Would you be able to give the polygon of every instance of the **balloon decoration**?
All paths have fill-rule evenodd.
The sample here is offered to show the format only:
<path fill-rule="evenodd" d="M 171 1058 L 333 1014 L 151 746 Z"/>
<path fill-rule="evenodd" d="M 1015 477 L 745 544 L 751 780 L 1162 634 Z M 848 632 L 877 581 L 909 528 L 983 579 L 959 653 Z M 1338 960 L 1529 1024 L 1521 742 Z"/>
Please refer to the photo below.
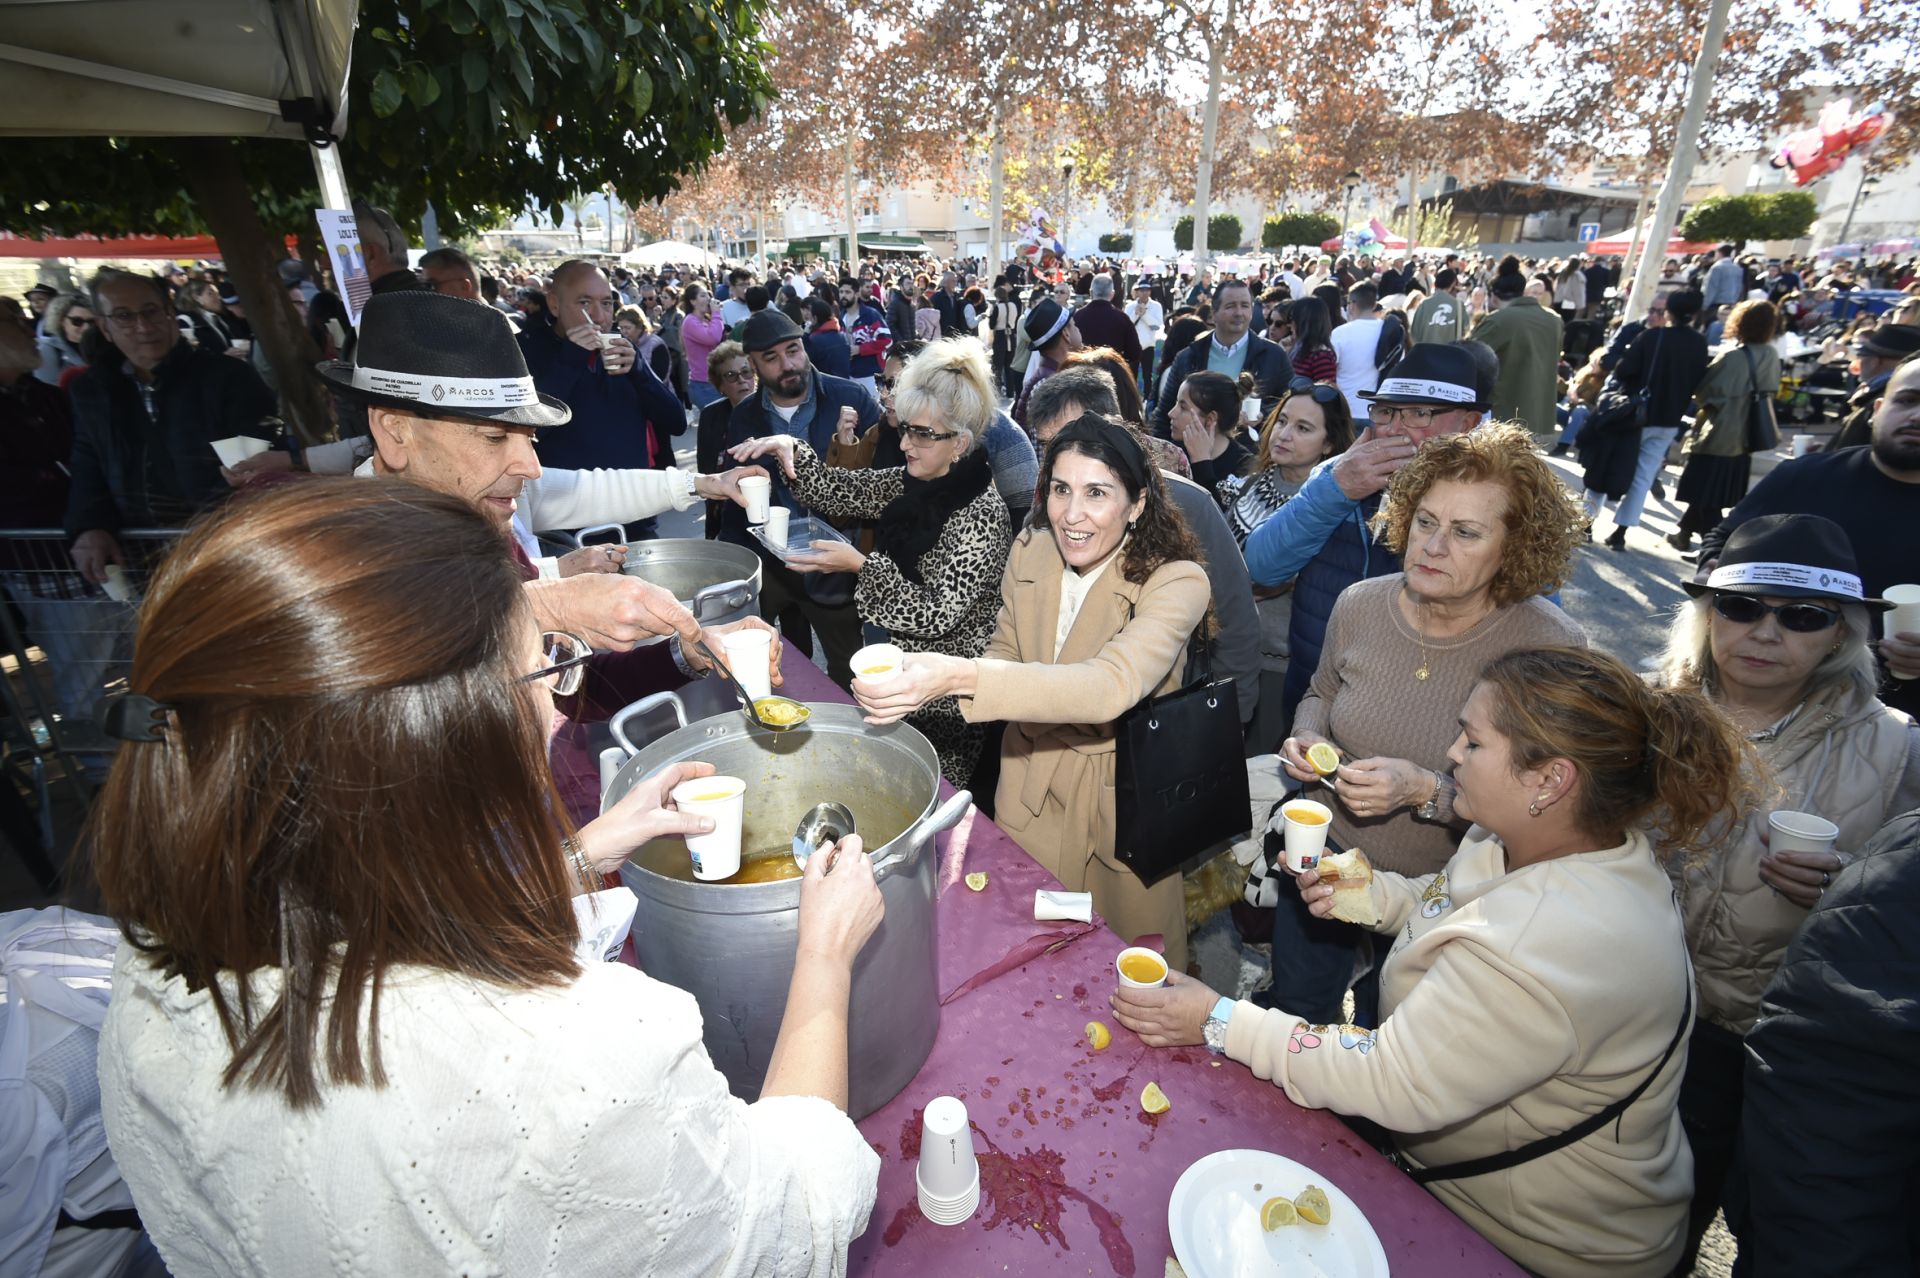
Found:
<path fill-rule="evenodd" d="M 1056 236 L 1044 207 L 1035 207 L 1030 212 L 1029 220 L 1015 246 L 1017 258 L 1030 266 L 1047 267 L 1065 259 L 1064 246 Z"/>
<path fill-rule="evenodd" d="M 1813 126 L 1792 135 L 1782 142 L 1770 162 L 1773 167 L 1789 170 L 1796 186 L 1805 186 L 1838 170 L 1850 154 L 1878 138 L 1891 125 L 1892 117 L 1878 101 L 1856 113 L 1849 98 L 1840 98 L 1826 105 Z"/>

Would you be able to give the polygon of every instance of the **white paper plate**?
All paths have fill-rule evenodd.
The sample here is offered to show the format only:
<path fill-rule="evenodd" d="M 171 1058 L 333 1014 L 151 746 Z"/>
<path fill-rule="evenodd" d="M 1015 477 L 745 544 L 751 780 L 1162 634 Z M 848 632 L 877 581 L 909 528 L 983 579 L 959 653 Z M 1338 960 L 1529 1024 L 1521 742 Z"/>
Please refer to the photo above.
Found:
<path fill-rule="evenodd" d="M 1242 1149 L 1217 1152 L 1192 1164 L 1176 1183 L 1167 1209 L 1174 1256 L 1191 1278 L 1386 1278 L 1390 1270 L 1382 1244 L 1359 1208 L 1329 1178 L 1283 1156 L 1263 1151 Z M 1326 1226 L 1298 1225 L 1267 1232 L 1261 1226 L 1260 1207 L 1272 1196 L 1296 1197 L 1310 1182 L 1325 1190 L 1331 1206 L 1331 1220 Z"/>

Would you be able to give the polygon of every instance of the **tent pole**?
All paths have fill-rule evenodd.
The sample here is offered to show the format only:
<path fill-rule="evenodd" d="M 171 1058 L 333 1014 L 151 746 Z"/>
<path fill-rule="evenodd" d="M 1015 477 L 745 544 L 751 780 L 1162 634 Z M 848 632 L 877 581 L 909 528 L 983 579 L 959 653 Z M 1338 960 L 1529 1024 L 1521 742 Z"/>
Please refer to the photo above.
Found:
<path fill-rule="evenodd" d="M 322 199 L 322 207 L 337 210 L 350 210 L 352 202 L 340 157 L 337 143 L 323 147 L 309 144 L 315 167 Z"/>

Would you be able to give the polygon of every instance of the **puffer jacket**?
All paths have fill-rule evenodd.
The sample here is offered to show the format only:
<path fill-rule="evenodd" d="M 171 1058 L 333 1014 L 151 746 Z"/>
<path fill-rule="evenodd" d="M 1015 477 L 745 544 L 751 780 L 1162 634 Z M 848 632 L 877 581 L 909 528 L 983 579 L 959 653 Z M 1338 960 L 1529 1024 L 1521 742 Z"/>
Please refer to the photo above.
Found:
<path fill-rule="evenodd" d="M 1909 717 L 1882 704 L 1877 698 L 1850 684 L 1837 684 L 1813 694 L 1779 736 L 1756 746 L 1771 775 L 1762 798 L 1706 854 L 1669 861 L 1685 919 L 1689 946 L 1695 965 L 1700 1017 L 1743 1036 L 1752 1027 L 1766 986 L 1809 911 L 1773 891 L 1758 876 L 1759 861 L 1767 850 L 1760 840 L 1770 811 L 1785 809 L 1816 813 L 1839 825 L 1838 851 L 1855 853 L 1893 816 L 1920 805 L 1920 731 Z"/>

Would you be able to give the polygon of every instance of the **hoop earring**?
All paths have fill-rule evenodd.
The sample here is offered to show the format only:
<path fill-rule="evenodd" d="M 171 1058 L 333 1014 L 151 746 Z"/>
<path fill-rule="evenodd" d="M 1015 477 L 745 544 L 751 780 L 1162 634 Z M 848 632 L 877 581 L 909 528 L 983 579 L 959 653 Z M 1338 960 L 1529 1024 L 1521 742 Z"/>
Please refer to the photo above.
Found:
<path fill-rule="evenodd" d="M 1542 814 L 1538 804 L 1538 798 L 1530 803 L 1528 811 L 1531 816 L 1536 817 Z"/>

